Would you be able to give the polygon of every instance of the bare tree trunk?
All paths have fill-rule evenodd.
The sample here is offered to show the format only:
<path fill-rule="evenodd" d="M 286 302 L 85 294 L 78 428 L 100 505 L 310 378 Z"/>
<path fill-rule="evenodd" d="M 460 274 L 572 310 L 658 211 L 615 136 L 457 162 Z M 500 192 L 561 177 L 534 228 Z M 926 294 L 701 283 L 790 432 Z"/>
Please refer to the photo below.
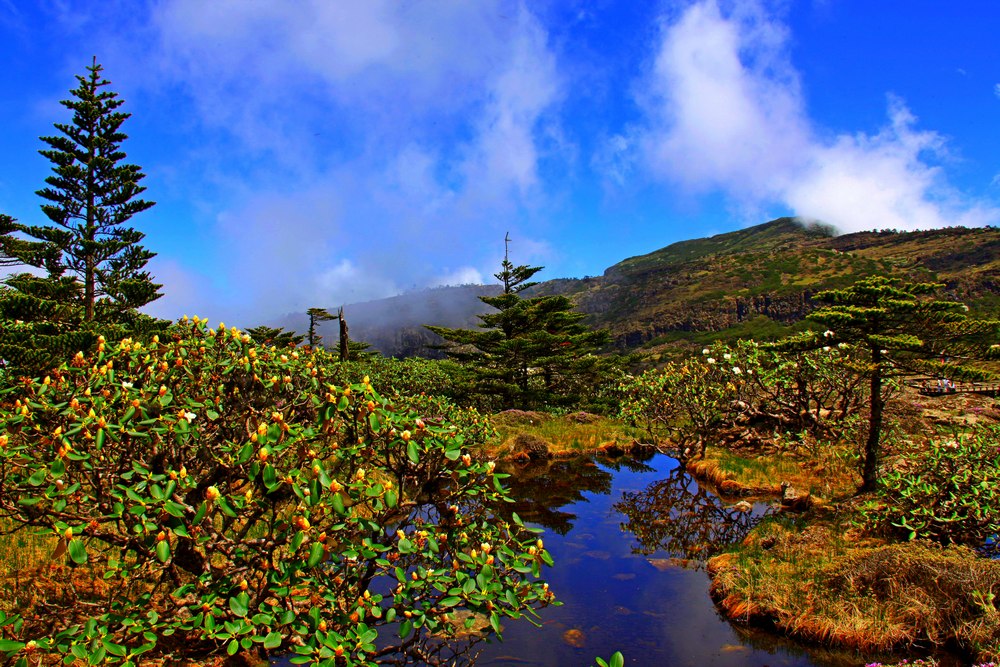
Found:
<path fill-rule="evenodd" d="M 341 307 L 338 313 L 340 337 L 339 342 L 339 357 L 341 362 L 347 361 L 349 356 L 349 347 L 348 326 L 345 319 L 343 306 Z"/>
<path fill-rule="evenodd" d="M 871 492 L 876 490 L 877 484 L 878 459 L 884 407 L 881 388 L 882 382 L 881 350 L 875 349 L 872 353 L 873 368 L 870 385 L 870 417 L 868 435 L 865 447 L 865 457 L 862 478 L 862 484 L 859 489 L 859 493 Z"/>

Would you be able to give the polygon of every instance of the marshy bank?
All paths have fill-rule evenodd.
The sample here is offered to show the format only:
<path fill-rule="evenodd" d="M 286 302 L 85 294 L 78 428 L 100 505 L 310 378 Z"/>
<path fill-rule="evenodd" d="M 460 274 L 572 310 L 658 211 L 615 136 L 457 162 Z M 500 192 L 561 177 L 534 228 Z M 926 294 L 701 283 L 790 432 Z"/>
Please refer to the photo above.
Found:
<path fill-rule="evenodd" d="M 865 512 L 880 501 L 874 496 L 855 497 L 858 480 L 856 459 L 846 448 L 808 442 L 770 447 L 709 447 L 707 458 L 687 462 L 686 471 L 665 455 L 597 456 L 566 458 L 584 448 L 618 454 L 617 442 L 639 442 L 642 435 L 612 422 L 529 413 L 500 415 L 503 444 L 494 454 L 516 454 L 518 444 L 543 439 L 547 448 L 504 466 L 519 514 L 547 528 L 546 543 L 557 559 L 553 586 L 568 605 L 583 604 L 594 617 L 561 608 L 546 610 L 546 622 L 561 632 L 542 630 L 535 642 L 555 659 L 578 643 L 600 656 L 621 649 L 632 664 L 669 660 L 670 664 L 727 664 L 725 654 L 734 653 L 732 664 L 747 664 L 750 654 L 775 641 L 798 662 L 781 662 L 770 656 L 767 664 L 861 665 L 878 659 L 887 663 L 920 657 L 954 665 L 995 659 L 1000 635 L 994 596 L 1000 594 L 1000 564 L 960 545 L 944 546 L 923 540 L 899 542 L 899 536 L 865 529 Z M 689 611 L 711 599 L 736 638 L 747 637 L 689 663 L 678 654 L 660 653 L 650 645 L 664 641 L 665 628 L 676 622 L 669 615 L 637 636 L 629 625 L 609 634 L 628 638 L 626 643 L 606 644 L 604 625 L 614 626 L 619 614 L 634 621 L 665 613 L 655 605 L 645 609 L 665 572 L 677 579 L 670 585 Z M 909 427 L 888 451 L 887 470 L 910 469 L 907 461 L 926 457 L 926 443 L 916 436 L 973 419 L 981 426 L 992 406 L 936 403 L 927 410 L 914 399 L 900 406 Z M 777 511 L 784 485 L 808 499 L 799 512 Z M 575 577 L 584 576 L 589 594 L 576 593 Z M 595 436 L 584 441 L 577 430 L 581 421 Z M 497 650 L 522 641 L 518 629 Z M 580 521 L 616 526 L 596 528 L 589 524 L 579 540 Z M 563 447 L 552 446 L 551 433 L 562 434 Z M 637 582 L 628 595 L 619 590 L 624 581 Z M 690 611 L 711 626 L 704 612 Z M 786 644 L 779 634 L 804 643 Z"/>

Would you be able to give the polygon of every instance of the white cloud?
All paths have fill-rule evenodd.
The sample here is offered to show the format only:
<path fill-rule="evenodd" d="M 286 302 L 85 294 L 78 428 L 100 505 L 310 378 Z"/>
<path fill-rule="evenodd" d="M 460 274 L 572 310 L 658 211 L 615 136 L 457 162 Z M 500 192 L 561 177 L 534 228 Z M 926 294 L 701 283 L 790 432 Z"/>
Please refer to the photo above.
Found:
<path fill-rule="evenodd" d="M 998 84 L 995 84 L 993 90 L 996 97 L 1000 98 L 1000 83 L 996 83 Z"/>
<path fill-rule="evenodd" d="M 842 231 L 878 228 L 916 229 L 959 224 L 980 226 L 1000 219 L 1000 210 L 965 200 L 951 188 L 933 160 L 943 153 L 945 141 L 938 133 L 916 130 L 916 119 L 901 100 L 889 97 L 888 124 L 876 133 L 827 137 L 809 120 L 797 75 L 789 60 L 786 27 L 752 0 L 725 3 L 703 0 L 689 6 L 674 22 L 664 22 L 643 105 L 647 115 L 640 158 L 653 173 L 693 192 L 724 191 L 740 206 L 752 208 L 770 203 L 791 209 L 798 215 L 831 223 Z"/>
<path fill-rule="evenodd" d="M 153 30 L 157 36 L 160 78 L 149 77 L 147 85 L 188 92 L 211 145 L 196 147 L 206 182 L 225 192 L 223 203 L 216 203 L 210 219 L 224 247 L 217 263 L 239 273 L 244 309 L 277 313 L 361 300 L 454 279 L 464 282 L 482 276 L 474 269 L 448 269 L 459 257 L 470 266 L 492 266 L 497 259 L 492 251 L 508 228 L 517 233 L 523 214 L 545 204 L 547 193 L 538 168 L 554 149 L 548 139 L 563 92 L 559 69 L 545 30 L 528 8 L 505 1 L 415 3 L 305 1 L 293 4 L 223 0 L 208 4 L 194 0 L 167 0 L 156 7 Z"/>
<path fill-rule="evenodd" d="M 316 303 L 336 305 L 366 301 L 390 296 L 399 292 L 398 286 L 377 274 L 367 274 L 365 270 L 347 259 L 343 259 L 317 276 L 315 282 L 318 289 Z"/>
<path fill-rule="evenodd" d="M 197 273 L 174 260 L 166 259 L 158 255 L 151 260 L 147 266 L 154 278 L 154 282 L 164 285 L 161 289 L 162 297 L 152 302 L 141 310 L 152 316 L 173 320 L 184 314 L 206 316 L 209 311 L 197 312 L 187 310 L 194 304 L 207 305 L 199 296 L 204 289 L 204 277 L 199 277 Z M 212 316 L 227 316 L 217 307 L 211 309 Z"/>
<path fill-rule="evenodd" d="M 472 284 L 483 284 L 487 282 L 483 275 L 478 269 L 468 266 L 463 266 L 442 275 L 435 280 L 431 281 L 431 286 L 465 285 Z"/>
<path fill-rule="evenodd" d="M 488 92 L 489 101 L 479 120 L 478 139 L 472 148 L 465 168 L 466 180 L 478 187 L 503 195 L 508 187 L 520 194 L 528 194 L 537 184 L 538 149 L 535 138 L 536 125 L 545 112 L 556 102 L 559 94 L 559 83 L 554 56 L 547 49 L 545 30 L 522 8 L 517 17 L 518 28 L 511 44 L 507 64 L 493 81 Z"/>

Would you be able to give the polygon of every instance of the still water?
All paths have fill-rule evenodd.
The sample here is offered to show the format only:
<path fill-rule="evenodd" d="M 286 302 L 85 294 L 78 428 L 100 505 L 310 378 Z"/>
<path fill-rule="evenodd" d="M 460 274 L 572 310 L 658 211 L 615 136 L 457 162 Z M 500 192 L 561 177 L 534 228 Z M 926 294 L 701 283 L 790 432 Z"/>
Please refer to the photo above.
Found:
<path fill-rule="evenodd" d="M 863 664 L 859 657 L 808 654 L 804 648 L 758 633 L 734 627 L 717 613 L 708 595 L 709 580 L 701 565 L 723 542 L 740 540 L 767 507 L 761 504 L 746 514 L 725 505 L 679 468 L 673 458 L 658 454 L 646 461 L 586 459 L 551 461 L 518 470 L 506 481 L 517 501 L 513 507 L 523 519 L 545 529 L 543 538 L 556 563 L 544 573 L 563 606 L 543 609 L 541 629 L 522 621 L 507 622 L 502 641 L 486 645 L 476 665 L 592 665 L 594 656 L 608 658 L 615 650 L 623 651 L 628 665 L 710 666 L 790 666 Z"/>

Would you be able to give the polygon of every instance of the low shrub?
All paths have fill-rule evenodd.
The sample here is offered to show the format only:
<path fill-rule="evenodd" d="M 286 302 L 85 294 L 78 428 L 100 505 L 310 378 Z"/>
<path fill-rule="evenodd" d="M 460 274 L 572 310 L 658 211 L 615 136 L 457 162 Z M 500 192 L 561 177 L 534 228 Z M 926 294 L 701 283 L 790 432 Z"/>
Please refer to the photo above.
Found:
<path fill-rule="evenodd" d="M 992 426 L 951 438 L 931 441 L 911 456 L 906 457 L 897 469 L 884 473 L 877 499 L 864 508 L 862 516 L 869 529 L 898 536 L 905 539 L 927 539 L 946 544 L 952 543 L 963 544 L 985 551 L 997 551 L 995 537 L 1000 531 L 1000 430 Z"/>
<path fill-rule="evenodd" d="M 101 341 L 93 357 L 80 354 L 46 378 L 27 382 L 0 397 L 0 527 L 51 536 L 56 558 L 75 567 L 67 594 L 45 600 L 11 589 L 0 604 L 0 652 L 23 665 L 41 655 L 65 656 L 65 661 L 134 663 L 139 659 L 247 651 L 260 655 L 291 654 L 292 663 L 368 665 L 405 658 L 418 662 L 439 661 L 449 639 L 478 621 L 499 635 L 501 619 L 529 615 L 553 598 L 539 572 L 552 558 L 516 518 L 508 524 L 494 510 L 506 496 L 491 463 L 472 459 L 467 448 L 484 435 L 475 416 L 436 398 L 380 397 L 368 376 L 345 378 L 345 368 L 324 353 L 260 347 L 236 329 L 210 329 L 196 320 L 146 344 L 126 339 L 112 346 Z"/>

